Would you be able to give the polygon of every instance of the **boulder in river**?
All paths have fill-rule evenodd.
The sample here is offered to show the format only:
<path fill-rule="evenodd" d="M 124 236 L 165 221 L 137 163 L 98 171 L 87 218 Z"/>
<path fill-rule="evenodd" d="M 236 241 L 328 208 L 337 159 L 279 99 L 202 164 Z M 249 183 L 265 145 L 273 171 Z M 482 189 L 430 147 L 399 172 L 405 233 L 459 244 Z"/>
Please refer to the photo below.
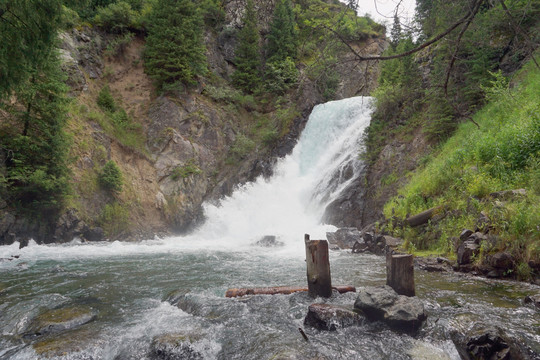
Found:
<path fill-rule="evenodd" d="M 354 305 L 355 310 L 360 310 L 365 314 L 367 318 L 374 321 L 379 320 L 384 322 L 394 329 L 407 332 L 413 332 L 419 329 L 422 324 L 427 317 L 424 310 L 424 306 L 420 299 L 416 297 L 409 297 L 402 295 L 398 295 L 391 287 L 384 285 L 385 286 L 368 287 L 362 288 L 357 292 L 359 293 Z"/>
<path fill-rule="evenodd" d="M 265 235 L 254 244 L 254 245 L 262 247 L 279 247 L 284 246 L 284 242 L 278 241 L 276 236 L 274 235 Z"/>
<path fill-rule="evenodd" d="M 520 345 L 504 334 L 502 329 L 492 326 L 478 323 L 466 334 L 459 339 L 454 336 L 454 342 L 463 359 L 488 360 L 496 360 L 529 359 L 526 349 L 522 349 Z"/>
<path fill-rule="evenodd" d="M 338 246 L 341 249 L 352 249 L 356 242 L 363 242 L 362 234 L 357 228 L 353 227 L 349 227 L 345 228 L 341 228 L 334 232 L 327 232 L 326 235 L 329 244 Z"/>
<path fill-rule="evenodd" d="M 540 309 L 540 294 L 536 294 L 538 295 L 530 295 L 525 297 L 524 302 L 526 304 L 531 304 L 535 306 L 539 311 Z"/>
<path fill-rule="evenodd" d="M 196 360 L 203 359 L 203 356 L 193 347 L 192 343 L 194 340 L 189 334 L 178 333 L 174 334 L 166 334 L 154 337 L 151 346 L 151 359 L 156 360 Z"/>
<path fill-rule="evenodd" d="M 32 337 L 52 334 L 75 329 L 93 320 L 97 317 L 97 313 L 92 309 L 88 307 L 67 307 L 57 309 L 49 310 L 37 316 L 31 323 L 28 329 L 24 335 L 26 337 Z"/>
<path fill-rule="evenodd" d="M 351 309 L 340 306 L 325 304 L 320 304 L 316 303 L 309 306 L 307 314 L 304 321 L 304 325 L 313 327 L 319 330 L 323 330 L 334 331 L 340 328 L 361 324 L 363 317 Z"/>

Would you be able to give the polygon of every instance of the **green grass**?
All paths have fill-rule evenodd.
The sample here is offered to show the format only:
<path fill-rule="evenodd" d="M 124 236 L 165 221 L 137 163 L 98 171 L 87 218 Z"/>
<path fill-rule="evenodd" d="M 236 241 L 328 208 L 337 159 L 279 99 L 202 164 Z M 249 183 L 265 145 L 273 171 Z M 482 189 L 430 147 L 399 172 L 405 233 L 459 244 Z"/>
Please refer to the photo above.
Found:
<path fill-rule="evenodd" d="M 438 205 L 446 205 L 451 211 L 447 217 L 421 231 L 414 229 L 392 229 L 406 238 L 412 248 L 435 250 L 444 253 L 454 252 L 451 238 L 459 235 L 463 228 L 473 228 L 481 211 L 485 211 L 494 227 L 490 232 L 501 239 L 492 250 L 507 250 L 512 252 L 520 262 L 518 268 L 520 273 L 527 274 L 526 262 L 530 260 L 539 261 L 540 254 L 540 71 L 531 65 L 522 70 L 527 73 L 523 81 L 511 90 L 501 84 L 501 77 L 496 75 L 491 88 L 486 89 L 490 102 L 473 116 L 473 120 L 479 124 L 479 129 L 471 120 L 460 124 L 455 134 L 450 138 L 431 156 L 425 160 L 425 165 L 412 176 L 408 184 L 399 190 L 399 194 L 385 205 L 384 212 L 387 218 L 394 216 L 401 219 Z M 493 192 L 521 188 L 528 190 L 525 197 L 516 197 L 503 201 L 496 201 L 488 195 Z"/>

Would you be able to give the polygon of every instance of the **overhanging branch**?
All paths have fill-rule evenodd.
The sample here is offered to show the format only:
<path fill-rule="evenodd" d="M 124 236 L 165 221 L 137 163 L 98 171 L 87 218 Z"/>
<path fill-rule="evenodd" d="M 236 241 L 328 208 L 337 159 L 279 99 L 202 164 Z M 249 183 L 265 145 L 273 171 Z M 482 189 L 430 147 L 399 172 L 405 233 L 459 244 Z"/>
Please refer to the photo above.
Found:
<path fill-rule="evenodd" d="M 475 9 L 485 0 L 479 0 L 473 8 L 463 17 L 453 24 L 447 29 L 443 32 L 433 38 L 414 48 L 408 51 L 398 54 L 386 56 L 364 56 L 357 52 L 340 33 L 335 30 L 326 26 L 323 27 L 333 33 L 340 41 L 346 45 L 359 61 L 367 61 L 390 60 L 405 57 L 413 54 L 420 51 L 425 48 L 437 42 L 452 32 L 462 24 L 466 22 L 470 22 L 475 16 L 477 12 Z"/>

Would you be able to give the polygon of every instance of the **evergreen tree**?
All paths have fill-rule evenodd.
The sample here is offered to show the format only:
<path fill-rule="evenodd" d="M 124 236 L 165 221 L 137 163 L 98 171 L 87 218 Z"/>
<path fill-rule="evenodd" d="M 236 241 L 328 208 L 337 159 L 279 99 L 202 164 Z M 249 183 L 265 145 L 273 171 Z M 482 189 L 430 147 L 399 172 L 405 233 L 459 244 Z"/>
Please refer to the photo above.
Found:
<path fill-rule="evenodd" d="M 16 123 L 3 129 L 0 141 L 5 152 L 6 181 L 9 202 L 17 205 L 19 209 L 44 215 L 50 215 L 62 206 L 62 201 L 68 187 L 68 170 L 67 163 L 68 141 L 63 129 L 66 117 L 66 88 L 60 68 L 60 62 L 55 50 L 51 49 L 48 55 L 37 68 L 30 72 L 30 77 L 11 94 L 15 102 L 2 102 L 0 108 L 4 109 L 7 119 Z"/>
<path fill-rule="evenodd" d="M 193 83 L 198 75 L 202 75 L 207 71 L 205 49 L 203 41 L 203 20 L 193 0 L 158 0 L 150 16 L 148 33 L 145 52 L 145 70 L 156 82 L 161 89 L 167 89 L 176 87 L 181 83 Z"/>
<path fill-rule="evenodd" d="M 393 24 L 391 31 L 390 38 L 391 36 L 391 43 L 394 49 L 395 49 L 400 41 L 402 35 L 402 31 L 399 17 L 397 15 L 394 15 Z"/>
<path fill-rule="evenodd" d="M 60 24 L 60 16 L 62 12 L 62 2 L 58 0 L 25 0 L 15 1 L 0 0 L 0 32 L 1 36 L 0 47 L 0 100 L 10 96 L 11 91 L 28 80 L 33 70 L 39 67 L 41 63 L 47 59 L 47 55 L 56 40 L 57 30 Z"/>
<path fill-rule="evenodd" d="M 254 5 L 252 0 L 248 0 L 243 20 L 244 25 L 238 35 L 238 45 L 235 56 L 236 70 L 232 77 L 233 82 L 235 86 L 247 92 L 252 92 L 259 87 L 261 80 L 261 61 L 259 43 L 260 38 L 256 23 L 257 19 Z"/>
<path fill-rule="evenodd" d="M 66 87 L 63 81 L 58 53 L 55 48 L 56 36 L 62 12 L 61 0 L 20 0 L 15 7 L 12 1 L 0 1 L 0 31 L 3 36 L 0 48 L 0 148 L 5 170 L 0 176 L 0 196 L 20 210 L 49 217 L 61 207 L 63 198 L 67 190 L 67 158 L 68 143 L 63 129 L 66 115 Z"/>
<path fill-rule="evenodd" d="M 295 26 L 295 20 L 291 2 L 290 0 L 279 0 L 275 8 L 268 38 L 267 57 L 270 62 L 279 61 L 283 61 L 288 57 L 295 59 L 297 55 L 297 32 Z"/>

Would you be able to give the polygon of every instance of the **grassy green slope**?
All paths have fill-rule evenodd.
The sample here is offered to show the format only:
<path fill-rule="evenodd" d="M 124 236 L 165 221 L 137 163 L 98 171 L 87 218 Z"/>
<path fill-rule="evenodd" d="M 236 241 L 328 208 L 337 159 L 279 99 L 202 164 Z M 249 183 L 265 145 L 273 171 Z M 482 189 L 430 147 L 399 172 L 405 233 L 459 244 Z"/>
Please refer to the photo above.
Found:
<path fill-rule="evenodd" d="M 423 167 L 412 174 L 407 185 L 400 189 L 399 194 L 386 204 L 384 211 L 386 218 L 395 218 L 388 229 L 405 238 L 409 250 L 429 250 L 446 255 L 454 253 L 454 239 L 465 227 L 474 230 L 482 213 L 489 218 L 489 234 L 496 235 L 497 243 L 483 247 L 478 263 L 486 253 L 503 250 L 510 251 L 517 260 L 518 275 L 523 279 L 530 275 L 529 260 L 537 264 L 540 260 L 540 71 L 530 64 L 520 71 L 518 84 L 510 91 L 502 76 L 495 75 L 491 88 L 485 89 L 489 96 L 489 103 L 473 116 L 473 120 L 461 124 L 455 134 L 445 142 Z M 407 217 L 438 205 L 445 205 L 446 217 L 419 229 L 396 225 Z M 527 195 L 498 199 L 489 194 L 500 190 L 525 189 Z"/>

